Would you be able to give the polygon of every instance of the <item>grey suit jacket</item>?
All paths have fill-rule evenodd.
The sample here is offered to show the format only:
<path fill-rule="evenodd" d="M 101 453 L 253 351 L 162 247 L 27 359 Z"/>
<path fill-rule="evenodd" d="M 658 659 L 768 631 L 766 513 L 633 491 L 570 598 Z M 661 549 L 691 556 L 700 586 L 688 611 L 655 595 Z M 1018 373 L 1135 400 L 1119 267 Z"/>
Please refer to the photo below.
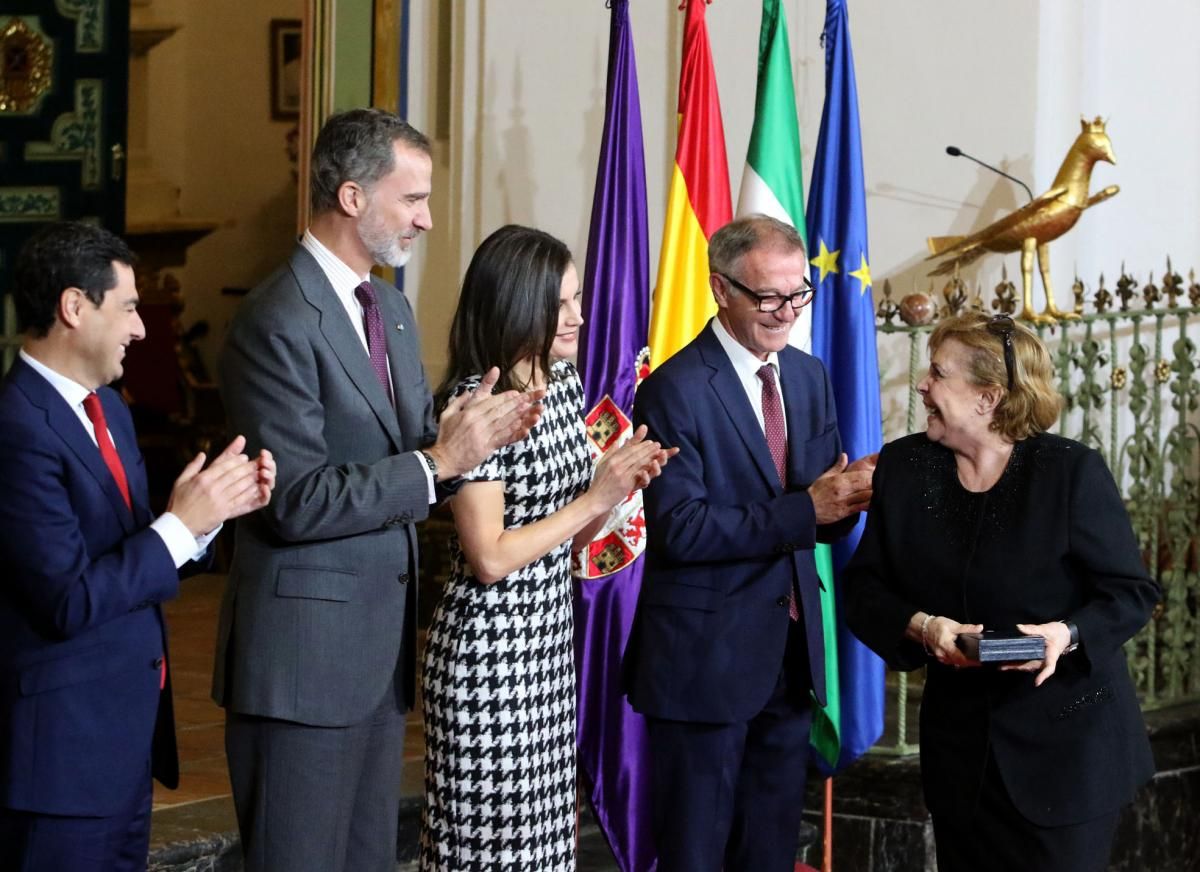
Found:
<path fill-rule="evenodd" d="M 389 690 L 393 677 L 412 705 L 417 551 L 414 524 L 429 515 L 428 482 L 416 449 L 433 441 L 436 434 L 430 391 L 421 362 L 414 316 L 405 296 L 385 282 L 373 279 L 385 327 L 396 406 L 393 410 L 345 310 L 314 258 L 299 246 L 287 262 L 247 296 L 231 326 L 219 366 L 220 386 L 232 433 L 246 435 L 248 452 L 271 449 L 278 465 L 276 488 L 270 506 L 238 522 L 235 553 L 220 616 L 212 697 L 231 711 L 321 726 L 344 726 L 364 720 Z"/>

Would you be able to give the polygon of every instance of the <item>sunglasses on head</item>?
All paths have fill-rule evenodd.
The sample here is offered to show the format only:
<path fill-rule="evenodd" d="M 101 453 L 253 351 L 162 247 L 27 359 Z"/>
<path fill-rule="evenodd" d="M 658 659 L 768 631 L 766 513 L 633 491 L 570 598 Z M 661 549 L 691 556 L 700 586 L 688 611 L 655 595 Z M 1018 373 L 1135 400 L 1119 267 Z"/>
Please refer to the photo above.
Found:
<path fill-rule="evenodd" d="M 1014 355 L 1013 334 L 1016 327 L 1011 317 L 1001 314 L 990 317 L 985 326 L 989 332 L 1002 338 L 1004 353 L 1004 358 L 1007 375 L 1007 387 L 1010 392 L 1014 386 L 1015 360 Z"/>

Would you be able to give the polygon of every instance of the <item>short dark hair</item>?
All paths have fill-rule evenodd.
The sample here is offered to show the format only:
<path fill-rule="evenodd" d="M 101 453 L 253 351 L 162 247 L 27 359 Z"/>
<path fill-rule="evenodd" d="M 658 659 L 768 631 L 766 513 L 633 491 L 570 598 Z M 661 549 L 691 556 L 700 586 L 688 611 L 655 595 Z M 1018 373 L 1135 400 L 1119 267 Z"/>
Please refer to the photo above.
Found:
<path fill-rule="evenodd" d="M 137 259 L 125 242 L 104 228 L 78 221 L 51 224 L 36 232 L 22 247 L 14 265 L 12 292 L 19 329 L 40 338 L 47 335 L 55 320 L 57 307 L 62 294 L 69 287 L 79 288 L 97 308 L 103 303 L 105 294 L 117 285 L 114 262 L 132 267 Z"/>
<path fill-rule="evenodd" d="M 735 272 L 741 258 L 754 249 L 762 247 L 778 246 L 789 252 L 798 250 L 805 253 L 804 240 L 793 226 L 766 214 L 750 214 L 733 220 L 717 230 L 710 239 L 708 250 L 709 270 L 714 273 L 731 274 Z"/>
<path fill-rule="evenodd" d="M 449 369 L 437 393 L 438 407 L 445 407 L 458 383 L 471 376 L 482 374 L 495 365 L 501 372 L 498 391 L 526 387 L 513 382 L 511 372 L 516 363 L 533 356 L 549 378 L 551 348 L 557 333 L 562 279 L 573 259 L 566 244 L 542 230 L 508 224 L 492 233 L 477 249 L 468 267 L 449 336 Z"/>
<path fill-rule="evenodd" d="M 325 122 L 314 145 L 310 173 L 310 192 L 312 211 L 319 214 L 336 208 L 339 187 L 352 180 L 367 190 L 394 168 L 394 142 L 400 141 L 411 148 L 430 156 L 431 146 L 427 137 L 393 113 L 378 108 L 351 110 L 335 114 Z"/>

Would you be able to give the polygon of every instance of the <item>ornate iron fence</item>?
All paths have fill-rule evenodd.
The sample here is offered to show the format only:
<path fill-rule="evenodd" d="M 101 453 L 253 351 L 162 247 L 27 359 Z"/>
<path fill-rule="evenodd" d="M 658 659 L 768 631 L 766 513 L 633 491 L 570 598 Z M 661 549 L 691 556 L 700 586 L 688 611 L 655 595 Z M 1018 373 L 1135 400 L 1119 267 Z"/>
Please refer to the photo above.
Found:
<path fill-rule="evenodd" d="M 1147 567 L 1160 583 L 1164 595 L 1149 624 L 1126 645 L 1131 670 L 1145 708 L 1156 708 L 1200 698 L 1200 562 L 1197 551 L 1200 546 L 1200 386 L 1194 324 L 1200 315 L 1200 285 L 1192 273 L 1186 286 L 1169 262 L 1160 286 L 1150 277 L 1144 285 L 1123 270 L 1112 292 L 1101 277 L 1093 292 L 1077 278 L 1073 287 L 1077 320 L 1035 327 L 1053 356 L 1059 389 L 1066 402 L 1056 431 L 1096 448 L 1104 457 L 1122 490 Z M 911 326 L 894 323 L 902 308 L 908 313 L 914 308 L 907 299 L 897 306 L 886 282 L 878 313 L 880 361 L 907 359 L 908 372 L 903 429 L 884 421 L 888 440 L 919 429 L 916 417 L 920 402 L 915 387 L 926 367 L 926 342 L 933 325 Z M 889 675 L 888 728 L 875 750 L 894 754 L 915 753 L 916 745 L 909 726 L 914 700 L 919 697 L 923 673 Z M 944 287 L 940 300 L 920 301 L 943 317 L 970 308 L 987 309 L 979 292 L 972 294 L 957 277 Z M 1016 300 L 1015 290 L 1006 277 L 994 290 L 989 308 L 1012 315 Z"/>
<path fill-rule="evenodd" d="M 21 334 L 17 332 L 15 312 L 11 295 L 5 294 L 0 302 L 0 375 L 6 372 L 15 360 L 23 338 Z"/>

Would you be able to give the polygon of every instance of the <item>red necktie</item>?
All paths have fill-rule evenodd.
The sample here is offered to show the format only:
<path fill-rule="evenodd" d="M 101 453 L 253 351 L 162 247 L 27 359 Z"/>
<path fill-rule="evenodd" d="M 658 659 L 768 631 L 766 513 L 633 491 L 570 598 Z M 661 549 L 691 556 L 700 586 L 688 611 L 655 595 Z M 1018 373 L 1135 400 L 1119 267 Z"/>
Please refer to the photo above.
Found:
<path fill-rule="evenodd" d="M 392 396 L 388 371 L 386 344 L 382 319 L 380 314 L 374 289 L 368 280 L 356 287 L 355 294 L 363 309 L 363 319 L 369 354 L 372 366 L 390 402 L 394 405 Z"/>
<path fill-rule="evenodd" d="M 756 372 L 762 383 L 762 408 L 766 440 L 780 479 L 781 484 L 786 486 L 787 476 L 787 445 L 782 406 L 776 385 L 774 367 L 767 363 Z"/>
<path fill-rule="evenodd" d="M 781 483 L 786 487 L 787 479 L 787 443 L 782 406 L 776 384 L 774 368 L 771 364 L 766 364 L 756 372 L 762 383 L 762 407 L 765 436 Z M 794 587 L 789 593 L 789 615 L 792 620 L 798 620 L 799 616 Z"/>
<path fill-rule="evenodd" d="M 128 508 L 132 509 L 127 479 L 122 462 L 109 435 L 105 416 L 100 398 L 95 392 L 87 394 L 83 402 L 85 413 L 91 422 L 100 452 L 121 493 Z M 165 688 L 166 674 L 166 661 L 164 656 L 160 664 L 160 691 Z"/>
<path fill-rule="evenodd" d="M 99 396 L 93 392 L 86 396 L 83 403 L 85 412 L 92 423 L 97 443 L 102 457 L 117 485 L 128 508 L 132 509 L 131 500 L 127 479 L 121 460 L 109 435 L 105 416 Z"/>

